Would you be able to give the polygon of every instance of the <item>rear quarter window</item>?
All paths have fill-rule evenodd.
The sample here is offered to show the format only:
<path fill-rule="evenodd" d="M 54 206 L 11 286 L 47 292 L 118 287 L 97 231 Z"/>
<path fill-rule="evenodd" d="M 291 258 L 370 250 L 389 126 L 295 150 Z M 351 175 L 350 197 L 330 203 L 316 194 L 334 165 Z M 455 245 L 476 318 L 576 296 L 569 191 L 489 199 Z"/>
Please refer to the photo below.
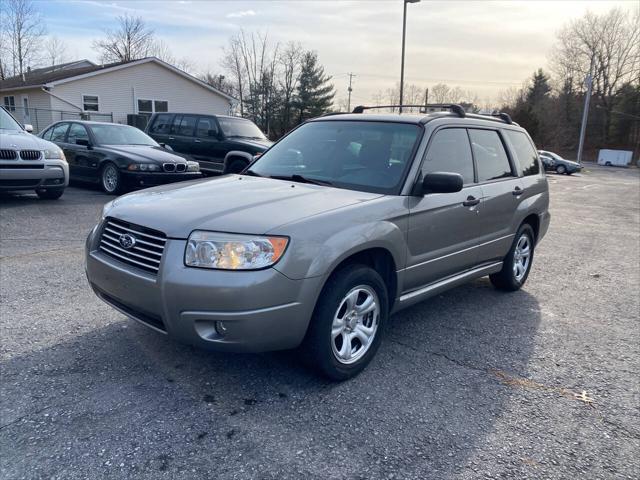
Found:
<path fill-rule="evenodd" d="M 524 176 L 535 175 L 540 172 L 540 168 L 536 152 L 532 144 L 527 135 L 522 132 L 510 130 L 505 130 L 504 132 L 510 143 L 516 158 L 518 167 Z"/>

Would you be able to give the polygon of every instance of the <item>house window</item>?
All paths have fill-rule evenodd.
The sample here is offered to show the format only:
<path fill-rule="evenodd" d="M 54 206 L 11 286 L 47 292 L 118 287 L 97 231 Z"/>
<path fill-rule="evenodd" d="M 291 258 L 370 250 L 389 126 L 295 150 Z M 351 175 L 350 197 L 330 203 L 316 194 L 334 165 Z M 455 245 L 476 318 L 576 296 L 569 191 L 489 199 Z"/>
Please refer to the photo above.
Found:
<path fill-rule="evenodd" d="M 83 110 L 86 111 L 93 111 L 98 112 L 99 110 L 99 97 L 95 95 L 84 95 L 82 96 L 83 102 Z"/>
<path fill-rule="evenodd" d="M 138 113 L 144 115 L 151 115 L 154 113 L 159 113 L 168 112 L 168 101 L 159 100 L 137 99 L 138 109 Z"/>
<path fill-rule="evenodd" d="M 16 108 L 15 107 L 15 97 L 13 96 L 5 96 L 4 99 L 4 105 L 7 110 L 11 112 L 15 112 Z"/>

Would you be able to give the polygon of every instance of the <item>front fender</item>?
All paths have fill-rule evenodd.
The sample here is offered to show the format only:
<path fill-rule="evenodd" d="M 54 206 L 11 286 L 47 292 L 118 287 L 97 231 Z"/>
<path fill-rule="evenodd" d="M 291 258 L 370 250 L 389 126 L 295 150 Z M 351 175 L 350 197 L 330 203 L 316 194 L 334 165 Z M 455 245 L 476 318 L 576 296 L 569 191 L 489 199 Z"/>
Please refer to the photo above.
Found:
<path fill-rule="evenodd" d="M 300 279 L 328 275 L 343 261 L 353 255 L 366 250 L 377 248 L 384 249 L 391 254 L 397 269 L 404 268 L 406 261 L 406 241 L 404 232 L 398 225 L 390 221 L 377 221 L 377 222 L 354 224 L 343 229 L 335 230 L 330 236 L 323 238 L 318 238 L 313 241 L 302 241 L 296 246 L 296 235 L 293 236 L 290 251 L 285 254 L 286 261 L 278 263 L 275 268 L 288 277 L 294 279 Z"/>

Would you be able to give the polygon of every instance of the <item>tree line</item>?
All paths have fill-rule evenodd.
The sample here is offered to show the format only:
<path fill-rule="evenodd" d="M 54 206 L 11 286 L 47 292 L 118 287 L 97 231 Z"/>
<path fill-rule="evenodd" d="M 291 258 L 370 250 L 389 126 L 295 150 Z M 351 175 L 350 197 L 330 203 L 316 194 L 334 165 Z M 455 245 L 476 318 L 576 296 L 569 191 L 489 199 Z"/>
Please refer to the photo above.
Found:
<path fill-rule="evenodd" d="M 536 70 L 522 88 L 503 92 L 500 109 L 510 114 L 514 120 L 526 128 L 539 148 L 556 151 L 574 159 L 577 149 L 584 102 L 587 91 L 586 78 L 591 75 L 593 86 L 588 119 L 585 149 L 588 158 L 594 159 L 598 149 L 607 148 L 634 150 L 636 159 L 640 152 L 640 8 L 632 11 L 615 8 L 601 14 L 588 12 L 582 17 L 568 23 L 559 32 L 549 60 L 550 71 Z"/>

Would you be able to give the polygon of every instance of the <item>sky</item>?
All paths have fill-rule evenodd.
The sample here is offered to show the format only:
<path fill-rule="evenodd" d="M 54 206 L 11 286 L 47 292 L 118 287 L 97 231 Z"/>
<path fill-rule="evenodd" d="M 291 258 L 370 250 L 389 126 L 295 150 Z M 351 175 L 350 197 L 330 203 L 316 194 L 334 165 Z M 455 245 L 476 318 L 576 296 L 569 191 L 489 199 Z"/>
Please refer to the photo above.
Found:
<path fill-rule="evenodd" d="M 352 104 L 371 103 L 374 95 L 399 81 L 402 25 L 402 0 L 339 1 L 325 0 L 269 1 L 147 0 L 37 0 L 36 4 L 43 14 L 49 33 L 65 41 L 70 59 L 86 58 L 96 61 L 98 56 L 91 46 L 93 40 L 101 37 L 104 29 L 114 27 L 117 15 L 128 14 L 140 16 L 171 49 L 175 57 L 189 59 L 197 72 L 224 73 L 220 64 L 223 49 L 229 37 L 240 30 L 266 32 L 274 42 L 300 41 L 304 48 L 317 52 L 327 74 L 332 75 L 339 100 L 347 96 L 348 73 L 354 73 Z M 433 1 L 408 4 L 405 67 L 405 82 L 416 84 L 422 88 L 444 83 L 475 92 L 481 104 L 495 103 L 504 89 L 520 86 L 539 67 L 545 68 L 558 31 L 563 25 L 589 11 L 600 13 L 617 6 L 632 11 L 638 1 L 550 1 Z"/>

